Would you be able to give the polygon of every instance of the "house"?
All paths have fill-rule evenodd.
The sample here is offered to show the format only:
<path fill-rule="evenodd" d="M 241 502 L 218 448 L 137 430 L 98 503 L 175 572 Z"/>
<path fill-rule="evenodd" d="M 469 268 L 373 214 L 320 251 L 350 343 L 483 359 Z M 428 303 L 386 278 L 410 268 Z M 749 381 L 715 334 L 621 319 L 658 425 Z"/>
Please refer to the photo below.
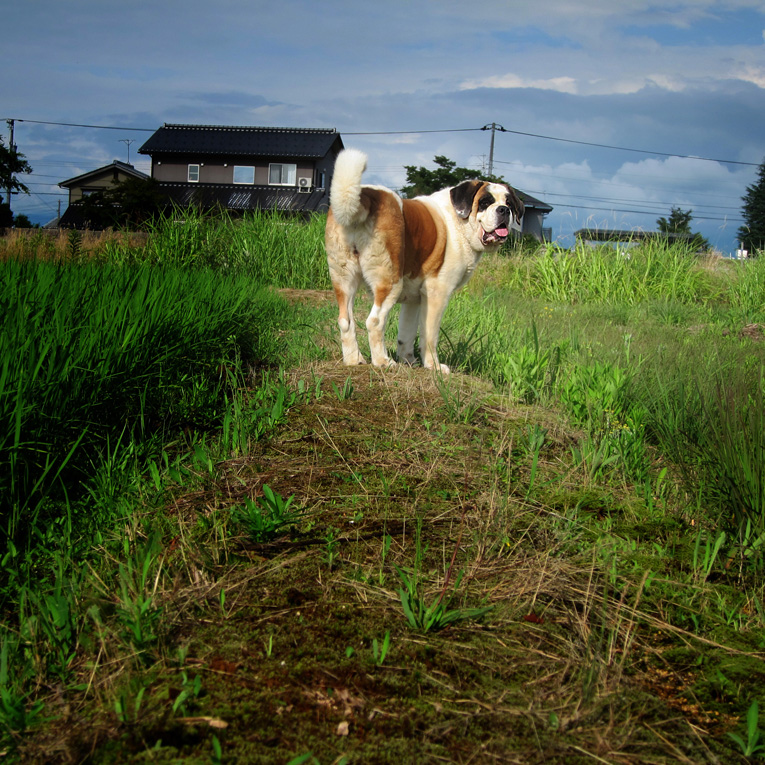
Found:
<path fill-rule="evenodd" d="M 544 226 L 544 217 L 553 210 L 552 206 L 516 188 L 514 189 L 524 204 L 525 208 L 524 214 L 521 224 L 521 234 L 531 236 L 540 242 L 546 242 L 551 240 L 551 229 Z"/>
<path fill-rule="evenodd" d="M 69 196 L 67 208 L 57 223 L 58 227 L 65 228 L 85 228 L 87 223 L 83 218 L 82 213 L 77 204 L 92 194 L 113 188 L 114 184 L 130 179 L 149 180 L 149 175 L 135 169 L 132 165 L 115 160 L 110 164 L 90 171 L 59 183 L 58 186 L 68 190 Z"/>
<path fill-rule="evenodd" d="M 333 129 L 316 129 L 164 124 L 139 148 L 139 153 L 149 155 L 152 163 L 151 175 L 159 184 L 160 191 L 172 202 L 181 207 L 197 205 L 207 209 L 218 207 L 232 211 L 244 211 L 256 209 L 275 209 L 286 212 L 312 212 L 326 210 L 329 205 L 329 183 L 336 156 L 344 146 L 339 133 Z"/>

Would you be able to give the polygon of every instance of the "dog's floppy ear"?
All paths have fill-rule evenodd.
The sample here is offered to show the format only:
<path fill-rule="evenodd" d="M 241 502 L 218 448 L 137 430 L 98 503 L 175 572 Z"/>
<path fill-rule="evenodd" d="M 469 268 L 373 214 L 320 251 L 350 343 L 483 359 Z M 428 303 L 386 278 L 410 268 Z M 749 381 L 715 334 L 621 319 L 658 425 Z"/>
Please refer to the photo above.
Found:
<path fill-rule="evenodd" d="M 512 188 L 508 186 L 508 191 L 507 204 L 510 208 L 517 223 L 520 223 L 525 211 L 525 207 L 523 203 Z"/>
<path fill-rule="evenodd" d="M 456 213 L 460 218 L 467 219 L 472 211 L 473 201 L 480 188 L 484 186 L 484 182 L 477 180 L 468 180 L 460 183 L 450 190 L 451 201 Z"/>

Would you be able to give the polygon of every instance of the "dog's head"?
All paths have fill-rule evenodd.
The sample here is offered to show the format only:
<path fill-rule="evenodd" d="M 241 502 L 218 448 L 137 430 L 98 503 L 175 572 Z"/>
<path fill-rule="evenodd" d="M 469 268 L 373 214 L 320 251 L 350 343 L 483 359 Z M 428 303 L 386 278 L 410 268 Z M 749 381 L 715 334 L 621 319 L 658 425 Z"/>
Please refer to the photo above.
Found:
<path fill-rule="evenodd" d="M 508 239 L 511 217 L 519 224 L 524 213 L 524 205 L 512 189 L 508 185 L 477 180 L 469 180 L 462 182 L 450 190 L 451 201 L 457 216 L 461 219 L 471 223 L 475 226 L 475 234 L 482 248 L 490 248 L 499 245 Z"/>

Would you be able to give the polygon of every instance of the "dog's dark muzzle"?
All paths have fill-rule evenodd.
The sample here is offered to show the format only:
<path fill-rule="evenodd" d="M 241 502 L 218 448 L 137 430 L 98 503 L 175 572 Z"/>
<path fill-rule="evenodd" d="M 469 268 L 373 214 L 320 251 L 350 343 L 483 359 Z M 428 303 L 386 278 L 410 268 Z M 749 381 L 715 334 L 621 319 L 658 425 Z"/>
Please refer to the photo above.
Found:
<path fill-rule="evenodd" d="M 496 213 L 497 217 L 498 227 L 504 227 L 503 223 L 504 224 L 509 223 L 511 211 L 509 207 L 505 206 L 500 206 L 496 208 Z"/>

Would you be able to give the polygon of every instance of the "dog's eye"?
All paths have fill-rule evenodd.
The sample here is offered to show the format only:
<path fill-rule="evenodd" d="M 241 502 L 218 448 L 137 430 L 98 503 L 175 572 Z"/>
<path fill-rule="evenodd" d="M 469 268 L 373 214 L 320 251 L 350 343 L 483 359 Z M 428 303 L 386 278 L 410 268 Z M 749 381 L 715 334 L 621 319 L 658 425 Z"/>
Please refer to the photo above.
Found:
<path fill-rule="evenodd" d="M 492 197 L 488 196 L 484 196 L 479 200 L 478 207 L 478 211 L 483 211 L 487 209 L 494 201 Z"/>

